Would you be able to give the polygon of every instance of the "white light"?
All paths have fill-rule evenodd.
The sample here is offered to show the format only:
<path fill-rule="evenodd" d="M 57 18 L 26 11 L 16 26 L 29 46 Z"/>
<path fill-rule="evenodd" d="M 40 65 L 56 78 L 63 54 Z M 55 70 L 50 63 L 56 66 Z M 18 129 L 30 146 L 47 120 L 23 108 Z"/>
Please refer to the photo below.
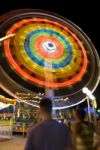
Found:
<path fill-rule="evenodd" d="M 95 98 L 91 91 L 86 87 L 85 86 L 82 90 L 84 94 L 85 93 L 91 100 L 95 100 Z"/>
<path fill-rule="evenodd" d="M 10 34 L 5 36 L 1 38 L 0 37 L 0 42 L 1 42 L 11 37 L 15 36 L 15 34 Z"/>
<path fill-rule="evenodd" d="M 93 94 L 92 93 L 89 89 L 86 94 L 89 96 Z"/>
<path fill-rule="evenodd" d="M 82 89 L 83 93 L 84 93 L 88 96 L 92 95 L 92 92 L 86 87 L 85 87 Z"/>
<path fill-rule="evenodd" d="M 92 94 L 90 96 L 89 94 L 89 98 L 92 100 L 95 100 L 95 98 Z"/>
<path fill-rule="evenodd" d="M 4 109 L 10 106 L 12 104 L 7 104 L 0 102 L 0 110 Z"/>
<path fill-rule="evenodd" d="M 61 123 L 61 120 L 57 121 L 60 123 Z"/>
<path fill-rule="evenodd" d="M 83 93 L 87 93 L 88 89 L 89 88 L 85 87 L 82 89 Z"/>
<path fill-rule="evenodd" d="M 47 51 L 51 53 L 55 52 L 56 51 L 56 47 L 55 43 L 51 42 L 53 41 L 48 41 L 44 43 L 43 44 L 43 48 Z M 51 45 L 51 46 L 50 47 L 50 45 Z"/>

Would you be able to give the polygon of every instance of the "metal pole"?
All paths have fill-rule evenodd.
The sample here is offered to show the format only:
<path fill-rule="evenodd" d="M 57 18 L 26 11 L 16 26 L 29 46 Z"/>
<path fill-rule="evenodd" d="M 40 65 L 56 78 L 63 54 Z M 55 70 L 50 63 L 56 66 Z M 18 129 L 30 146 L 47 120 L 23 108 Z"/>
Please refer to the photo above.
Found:
<path fill-rule="evenodd" d="M 45 62 L 45 68 L 46 66 L 45 71 L 45 77 L 47 84 L 48 82 L 48 87 L 45 87 L 45 96 L 49 97 L 52 101 L 54 106 L 53 95 L 54 97 L 54 91 L 51 87 L 50 89 L 51 82 L 53 81 L 53 75 L 52 71 L 50 75 L 51 75 L 51 79 L 48 79 L 49 71 L 49 69 L 52 69 L 52 63 L 48 64 L 50 63 Z M 52 116 L 56 116 L 56 112 L 53 108 L 52 111 Z M 47 68 L 48 68 L 48 69 L 47 70 Z"/>
<path fill-rule="evenodd" d="M 94 113 L 94 122 L 96 125 L 96 106 L 97 108 L 96 100 L 93 100 L 93 104 L 92 102 Z"/>
<path fill-rule="evenodd" d="M 91 123 L 91 119 L 90 106 L 89 97 L 87 95 L 87 99 L 88 111 L 89 120 Z"/>

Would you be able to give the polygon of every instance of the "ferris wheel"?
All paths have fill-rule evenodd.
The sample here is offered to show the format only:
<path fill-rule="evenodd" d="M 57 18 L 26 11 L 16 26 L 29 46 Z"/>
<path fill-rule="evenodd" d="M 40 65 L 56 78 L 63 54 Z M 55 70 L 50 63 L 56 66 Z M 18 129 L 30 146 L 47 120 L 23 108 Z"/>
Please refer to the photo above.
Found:
<path fill-rule="evenodd" d="M 0 83 L 2 88 L 12 96 L 19 99 L 15 92 L 29 93 L 33 94 L 44 93 L 45 96 L 52 98 L 54 109 L 61 109 L 69 107 L 76 105 L 85 100 L 86 96 L 82 91 L 83 87 L 87 87 L 93 92 L 97 86 L 99 82 L 100 74 L 100 64 L 99 57 L 95 48 L 91 41 L 83 31 L 77 26 L 72 22 L 62 17 L 52 13 L 46 11 L 38 10 L 26 9 L 21 10 L 17 10 L 13 11 L 1 16 L 0 24 L 0 34 L 1 38 L 0 51 Z M 33 102 L 33 106 L 38 106 L 38 104 Z"/>

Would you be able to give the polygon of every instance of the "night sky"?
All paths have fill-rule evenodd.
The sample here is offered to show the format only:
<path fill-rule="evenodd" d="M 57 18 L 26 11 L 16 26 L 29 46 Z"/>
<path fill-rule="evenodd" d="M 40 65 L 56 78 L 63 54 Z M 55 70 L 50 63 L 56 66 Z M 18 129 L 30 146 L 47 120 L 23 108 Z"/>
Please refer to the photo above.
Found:
<path fill-rule="evenodd" d="M 24 8 L 28 8 L 39 9 L 48 10 L 52 12 L 54 12 L 72 21 L 82 29 L 90 38 L 94 44 L 100 56 L 100 36 L 99 38 L 100 30 L 99 22 L 100 16 L 100 8 L 98 9 L 99 4 L 98 0 L 96 3 L 89 1 L 91 2 L 87 4 L 87 1 L 80 1 L 80 3 L 75 0 L 74 3 L 70 0 L 71 1 L 64 0 L 60 1 L 62 0 L 9 0 L 9 1 L 7 0 L 2 3 L 1 2 L 3 2 L 3 0 L 1 0 L 0 5 L 0 15 L 4 14 L 4 13 L 9 11 L 11 10 Z M 96 96 L 99 103 L 100 104 L 99 99 L 100 95 L 99 91 L 100 87 L 100 83 L 98 87 L 96 90 L 94 95 Z M 2 90 L 1 93 L 3 93 Z"/>

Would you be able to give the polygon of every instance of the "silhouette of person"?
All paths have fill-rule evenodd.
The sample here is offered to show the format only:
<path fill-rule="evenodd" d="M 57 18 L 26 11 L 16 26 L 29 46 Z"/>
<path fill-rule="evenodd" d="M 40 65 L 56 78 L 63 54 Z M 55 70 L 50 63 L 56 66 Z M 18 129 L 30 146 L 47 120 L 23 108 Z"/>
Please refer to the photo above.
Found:
<path fill-rule="evenodd" d="M 60 123 L 57 121 L 52 119 L 51 113 L 52 111 L 52 102 L 51 100 L 47 98 L 43 98 L 40 102 L 39 107 L 40 105 L 39 112 L 39 117 L 40 117 L 42 121 L 34 127 L 33 126 L 28 135 L 28 136 L 25 148 L 25 150 L 72 150 L 73 145 L 72 142 L 71 138 L 70 133 L 67 127 L 64 123 Z"/>
<path fill-rule="evenodd" d="M 72 126 L 72 134 L 74 146 L 75 148 L 73 149 L 80 150 L 93 150 L 93 142 L 94 132 L 94 128 L 93 124 L 88 122 L 89 121 L 84 121 L 85 117 L 85 112 L 82 108 L 78 108 L 74 113 L 74 114 L 76 121 Z"/>

